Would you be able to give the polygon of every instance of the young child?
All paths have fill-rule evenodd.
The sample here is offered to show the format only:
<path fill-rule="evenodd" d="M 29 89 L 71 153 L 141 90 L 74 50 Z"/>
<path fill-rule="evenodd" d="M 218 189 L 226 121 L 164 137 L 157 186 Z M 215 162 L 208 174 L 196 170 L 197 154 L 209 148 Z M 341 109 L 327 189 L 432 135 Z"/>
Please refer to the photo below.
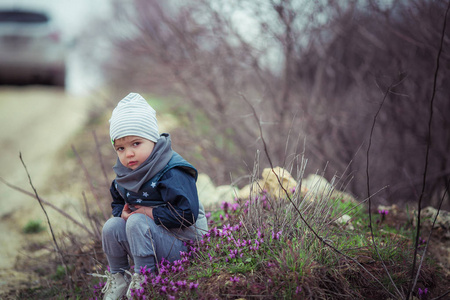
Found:
<path fill-rule="evenodd" d="M 140 272 L 142 266 L 157 273 L 156 265 L 163 258 L 172 261 L 180 259 L 180 251 L 187 251 L 182 241 L 200 239 L 207 230 L 207 222 L 202 205 L 199 201 L 196 186 L 197 170 L 172 149 L 169 133 L 159 134 L 155 110 L 139 94 L 131 93 L 118 103 L 112 114 L 110 121 L 110 137 L 118 158 L 114 169 L 116 177 L 111 186 L 110 190 L 112 197 L 112 217 L 105 223 L 102 232 L 102 243 L 110 268 L 110 272 L 106 271 L 107 281 L 103 290 L 105 299 L 119 299 L 126 294 L 130 299 L 132 289 L 139 289 L 144 279 Z M 129 279 L 126 274 L 130 268 L 129 257 L 133 259 L 135 272 Z"/>

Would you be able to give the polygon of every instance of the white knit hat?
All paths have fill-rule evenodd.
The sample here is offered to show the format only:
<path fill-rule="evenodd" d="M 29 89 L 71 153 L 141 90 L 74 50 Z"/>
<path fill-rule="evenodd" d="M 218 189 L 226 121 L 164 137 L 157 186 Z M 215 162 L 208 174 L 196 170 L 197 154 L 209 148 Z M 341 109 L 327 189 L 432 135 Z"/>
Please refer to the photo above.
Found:
<path fill-rule="evenodd" d="M 110 124 L 110 136 L 113 146 L 115 140 L 127 136 L 138 136 L 147 139 L 156 143 L 160 136 L 158 129 L 158 125 L 155 111 L 142 96 L 136 93 L 130 93 L 120 101 L 112 113 L 111 119 L 109 120 Z"/>

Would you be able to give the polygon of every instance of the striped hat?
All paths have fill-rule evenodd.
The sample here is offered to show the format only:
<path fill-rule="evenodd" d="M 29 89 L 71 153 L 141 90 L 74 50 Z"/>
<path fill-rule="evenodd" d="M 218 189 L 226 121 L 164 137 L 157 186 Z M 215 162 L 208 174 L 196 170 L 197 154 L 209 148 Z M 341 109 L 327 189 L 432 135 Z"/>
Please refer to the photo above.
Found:
<path fill-rule="evenodd" d="M 156 143 L 160 136 L 158 129 L 158 125 L 155 111 L 142 96 L 136 93 L 130 93 L 120 101 L 112 113 L 111 119 L 109 120 L 110 124 L 110 136 L 113 146 L 115 140 L 127 136 L 138 136 L 147 139 Z"/>

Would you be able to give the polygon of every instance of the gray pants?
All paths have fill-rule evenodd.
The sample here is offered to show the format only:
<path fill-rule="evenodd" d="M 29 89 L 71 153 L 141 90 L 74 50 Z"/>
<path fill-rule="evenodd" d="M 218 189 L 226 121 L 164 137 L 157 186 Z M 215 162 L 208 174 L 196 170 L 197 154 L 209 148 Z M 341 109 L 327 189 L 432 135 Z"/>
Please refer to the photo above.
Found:
<path fill-rule="evenodd" d="M 132 258 L 135 264 L 134 269 L 136 273 L 140 272 L 141 267 L 147 266 L 147 269 L 155 271 L 157 263 L 163 258 L 172 261 L 180 259 L 180 251 L 185 251 L 187 250 L 183 243 L 183 238 L 186 240 L 189 233 L 190 228 L 169 230 L 161 226 L 156 225 L 152 219 L 143 214 L 133 214 L 126 221 L 119 217 L 114 217 L 110 219 L 104 224 L 102 232 L 102 241 L 103 249 L 107 257 L 111 273 L 115 273 L 122 272 L 130 268 L 128 257 Z"/>

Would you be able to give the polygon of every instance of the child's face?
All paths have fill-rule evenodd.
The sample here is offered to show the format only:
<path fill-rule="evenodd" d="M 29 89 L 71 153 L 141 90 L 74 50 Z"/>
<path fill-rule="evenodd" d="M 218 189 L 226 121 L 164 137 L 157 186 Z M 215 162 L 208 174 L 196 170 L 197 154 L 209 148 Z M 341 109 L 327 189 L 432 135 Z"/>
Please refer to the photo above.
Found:
<path fill-rule="evenodd" d="M 122 138 L 114 140 L 114 147 L 121 163 L 125 166 L 133 170 L 137 168 L 149 157 L 153 150 L 155 143 L 151 141 L 141 137 L 135 136 L 127 136 Z"/>

